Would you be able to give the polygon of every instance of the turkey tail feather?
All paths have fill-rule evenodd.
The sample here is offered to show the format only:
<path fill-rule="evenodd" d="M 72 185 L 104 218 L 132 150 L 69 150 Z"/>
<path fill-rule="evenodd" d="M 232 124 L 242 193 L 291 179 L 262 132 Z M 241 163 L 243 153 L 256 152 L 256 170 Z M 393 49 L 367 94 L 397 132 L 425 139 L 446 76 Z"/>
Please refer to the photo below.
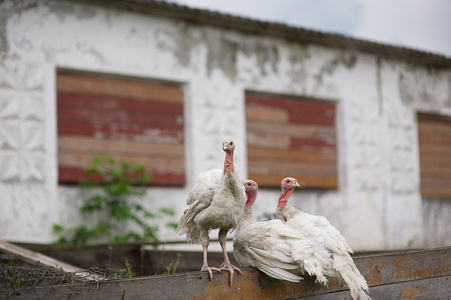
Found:
<path fill-rule="evenodd" d="M 351 295 L 354 299 L 367 300 L 371 300 L 371 297 L 367 295 L 364 291 L 368 292 L 369 288 L 365 279 L 360 273 L 351 257 L 348 255 L 344 255 L 334 254 L 334 269 L 337 270 L 340 275 L 346 283 L 350 289 Z"/>

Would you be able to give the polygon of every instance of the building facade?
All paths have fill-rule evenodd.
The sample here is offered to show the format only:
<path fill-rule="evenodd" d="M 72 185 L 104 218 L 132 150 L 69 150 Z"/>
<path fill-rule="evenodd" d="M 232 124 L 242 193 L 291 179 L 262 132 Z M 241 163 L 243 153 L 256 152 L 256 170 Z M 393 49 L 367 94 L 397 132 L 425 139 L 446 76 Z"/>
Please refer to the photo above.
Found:
<path fill-rule="evenodd" d="M 91 155 L 106 152 L 144 164 L 151 170 L 153 178 L 143 205 L 152 211 L 164 206 L 175 208 L 176 216 L 160 219 L 160 240 L 184 240 L 163 223 L 179 221 L 188 193 L 199 172 L 223 166 L 222 139 L 233 138 L 236 143 L 235 164 L 241 176 L 261 183 L 254 215 L 263 220 L 274 214 L 280 190 L 278 185 L 284 176 L 293 176 L 305 183 L 304 189 L 295 191 L 290 203 L 307 212 L 326 216 L 342 233 L 355 250 L 380 250 L 451 246 L 451 58 L 419 51 L 237 17 L 155 1 L 29 1 L 3 1 L 0 6 L 0 239 L 19 242 L 52 243 L 56 238 L 52 230 L 54 224 L 76 225 L 83 221 L 78 213 L 83 193 L 74 185 Z"/>

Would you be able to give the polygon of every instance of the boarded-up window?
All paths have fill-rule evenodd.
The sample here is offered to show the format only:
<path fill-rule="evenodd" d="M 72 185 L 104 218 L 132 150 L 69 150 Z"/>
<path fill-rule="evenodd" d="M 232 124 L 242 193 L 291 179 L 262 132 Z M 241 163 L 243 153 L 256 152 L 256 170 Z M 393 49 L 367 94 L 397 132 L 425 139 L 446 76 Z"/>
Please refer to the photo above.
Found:
<path fill-rule="evenodd" d="M 281 181 L 285 176 L 292 176 L 304 183 L 306 188 L 317 188 L 334 189 L 338 187 L 337 170 L 337 156 L 335 118 L 336 110 L 335 103 L 326 101 L 318 101 L 299 98 L 270 95 L 247 92 L 246 98 L 247 135 L 248 153 L 248 168 L 249 178 L 257 181 L 260 186 L 267 187 L 280 187 Z"/>
<path fill-rule="evenodd" d="M 90 165 L 92 156 L 104 153 L 115 157 L 117 161 L 135 162 L 144 166 L 150 171 L 152 178 L 151 184 L 160 185 L 181 185 L 185 184 L 184 153 L 183 92 L 180 86 L 173 84 L 165 84 L 141 79 L 64 71 L 59 71 L 57 75 L 58 157 L 59 177 L 60 183 L 75 183 L 84 178 L 84 169 Z"/>
<path fill-rule="evenodd" d="M 420 163 L 421 191 L 422 196 L 433 198 L 451 198 L 451 117 L 422 114 L 418 114 L 418 127 L 419 141 Z"/>

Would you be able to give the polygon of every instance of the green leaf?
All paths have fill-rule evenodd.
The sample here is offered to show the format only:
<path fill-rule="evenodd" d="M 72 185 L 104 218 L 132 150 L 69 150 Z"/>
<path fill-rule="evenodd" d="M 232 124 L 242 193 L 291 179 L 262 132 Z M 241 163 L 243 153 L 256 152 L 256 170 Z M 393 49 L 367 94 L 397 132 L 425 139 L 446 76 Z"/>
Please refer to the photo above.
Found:
<path fill-rule="evenodd" d="M 164 208 L 160 208 L 159 211 L 164 214 L 173 216 L 174 214 L 175 216 L 175 210 L 172 208 L 162 207 Z"/>
<path fill-rule="evenodd" d="M 59 233 L 61 233 L 64 229 L 64 227 L 58 224 L 54 224 L 53 227 L 54 232 L 58 234 Z"/>
<path fill-rule="evenodd" d="M 73 244 L 79 244 L 77 243 L 85 244 L 91 235 L 89 230 L 85 227 L 83 226 L 79 226 L 74 229 L 74 235 L 72 241 Z"/>
<path fill-rule="evenodd" d="M 111 173 L 113 181 L 122 181 L 124 179 L 124 175 L 122 171 L 120 170 L 114 169 L 110 171 L 112 172 Z"/>
<path fill-rule="evenodd" d="M 92 159 L 92 164 L 95 165 L 99 165 L 101 164 L 101 160 L 100 157 L 97 156 L 93 156 Z"/>
<path fill-rule="evenodd" d="M 130 185 L 121 183 L 112 183 L 114 184 L 107 185 L 104 187 L 105 193 L 106 191 L 109 195 L 116 196 L 125 196 L 130 194 L 131 193 L 130 190 L 131 189 Z"/>
<path fill-rule="evenodd" d="M 105 233 L 112 228 L 106 224 L 104 223 L 99 223 L 97 226 L 90 230 L 90 234 L 94 237 L 96 237 L 100 236 Z"/>
<path fill-rule="evenodd" d="M 110 155 L 104 155 L 104 160 L 105 158 L 106 162 L 112 166 L 114 166 L 116 162 L 115 161 L 114 157 Z"/>
<path fill-rule="evenodd" d="M 148 175 L 144 175 L 142 176 L 136 180 L 136 184 L 140 185 L 144 185 L 148 184 L 151 180 L 151 177 Z"/>
<path fill-rule="evenodd" d="M 84 170 L 85 174 L 89 175 L 94 174 L 100 174 L 100 171 L 94 166 L 90 166 L 92 167 L 88 167 L 85 171 Z"/>
<path fill-rule="evenodd" d="M 174 229 L 177 229 L 178 225 L 178 223 L 170 222 L 165 225 Z"/>
<path fill-rule="evenodd" d="M 103 206 L 103 203 L 107 200 L 103 197 L 99 195 L 95 195 L 85 200 L 85 204 L 81 207 L 81 211 L 84 212 L 92 212 L 97 210 L 101 210 Z"/>
<path fill-rule="evenodd" d="M 66 238 L 62 237 L 55 243 L 60 244 L 68 244 L 69 242 Z"/>
<path fill-rule="evenodd" d="M 132 208 L 120 206 L 112 208 L 111 212 L 111 216 L 115 217 L 117 219 L 122 220 L 126 219 L 130 219 L 132 215 L 131 213 L 131 209 Z"/>
<path fill-rule="evenodd" d="M 120 169 L 122 172 L 126 172 L 130 170 L 131 169 L 131 165 L 130 167 L 126 162 L 121 161 L 120 164 Z"/>
<path fill-rule="evenodd" d="M 99 186 L 100 184 L 99 182 L 91 180 L 84 180 L 80 182 L 81 185 L 86 188 L 91 188 Z"/>
<path fill-rule="evenodd" d="M 156 215 L 148 211 L 144 211 L 144 217 L 149 218 L 156 218 Z"/>

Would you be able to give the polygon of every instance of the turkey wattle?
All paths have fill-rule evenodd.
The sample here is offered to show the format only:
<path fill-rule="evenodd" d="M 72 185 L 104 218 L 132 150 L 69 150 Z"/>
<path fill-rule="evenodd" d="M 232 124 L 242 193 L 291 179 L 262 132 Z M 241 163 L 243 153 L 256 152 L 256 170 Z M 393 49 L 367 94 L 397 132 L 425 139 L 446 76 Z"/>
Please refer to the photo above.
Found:
<path fill-rule="evenodd" d="M 295 230 L 287 226 L 280 220 L 272 220 L 265 222 L 255 222 L 252 216 L 252 207 L 256 199 L 258 188 L 257 183 L 251 180 L 243 181 L 246 191 L 247 200 L 244 210 L 244 216 L 238 226 L 234 235 L 233 246 L 234 244 L 234 257 L 242 267 L 251 266 L 256 268 L 268 275 L 279 280 L 285 280 L 293 282 L 298 282 L 304 278 L 297 275 L 306 273 L 316 276 L 318 282 L 327 284 L 327 280 L 322 271 L 322 267 L 314 252 L 312 243 L 301 234 Z"/>
<path fill-rule="evenodd" d="M 372 299 L 363 291 L 368 291 L 368 286 L 366 280 L 360 273 L 350 255 L 353 251 L 348 244 L 345 239 L 336 228 L 332 226 L 328 220 L 324 217 L 309 214 L 295 208 L 287 203 L 295 188 L 300 186 L 298 182 L 295 178 L 288 177 L 283 179 L 281 184 L 282 192 L 279 199 L 276 213 L 276 217 L 295 230 L 308 238 L 313 243 L 315 252 L 320 256 L 323 267 L 324 274 L 328 276 L 336 277 L 344 280 L 350 289 L 351 295 L 354 299 L 368 300 Z"/>
<path fill-rule="evenodd" d="M 233 157 L 235 146 L 233 140 L 225 140 L 222 144 L 222 148 L 226 153 L 223 170 L 215 169 L 200 173 L 196 182 L 188 195 L 187 206 L 179 222 L 177 230 L 179 234 L 186 234 L 188 242 L 202 244 L 203 250 L 203 264 L 201 270 L 209 273 L 211 281 L 213 277 L 212 271 L 228 270 L 230 274 L 230 283 L 232 286 L 234 271 L 242 273 L 240 269 L 230 263 L 226 249 L 226 237 L 228 232 L 236 228 L 243 215 L 246 198 L 243 185 L 239 177 L 234 170 Z M 224 261 L 219 268 L 209 267 L 207 260 L 207 254 L 209 242 L 209 232 L 213 229 L 219 229 L 218 239 L 221 245 L 224 257 Z"/>

